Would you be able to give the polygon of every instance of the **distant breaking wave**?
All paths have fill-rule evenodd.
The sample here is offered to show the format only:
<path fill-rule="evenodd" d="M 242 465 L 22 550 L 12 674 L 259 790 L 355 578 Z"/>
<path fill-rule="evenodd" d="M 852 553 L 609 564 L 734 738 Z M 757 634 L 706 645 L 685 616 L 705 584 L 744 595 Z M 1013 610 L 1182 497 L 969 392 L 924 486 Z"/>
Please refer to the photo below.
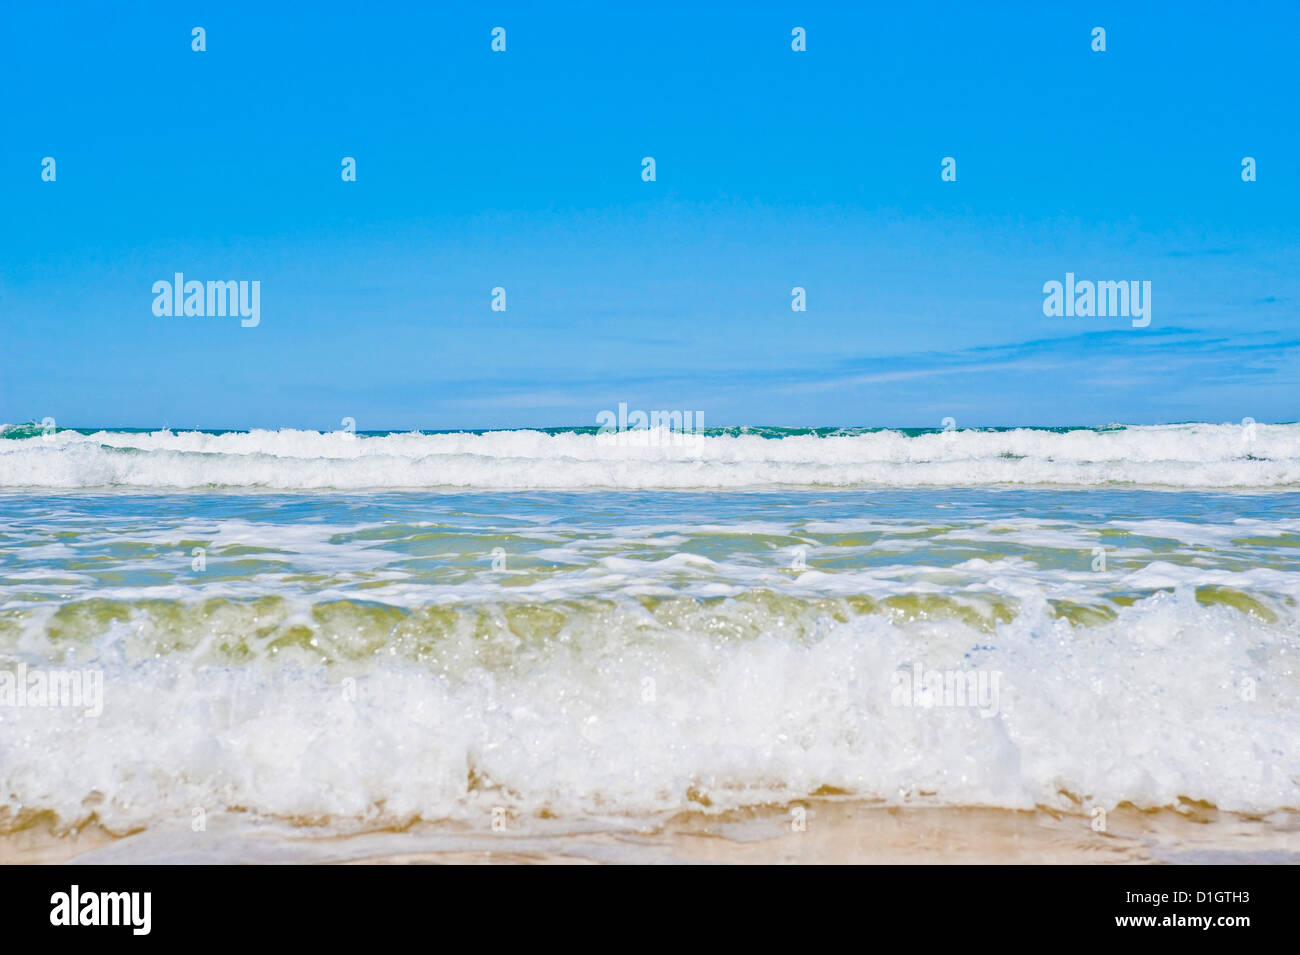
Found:
<path fill-rule="evenodd" d="M 940 431 L 854 429 L 713 429 L 698 435 L 659 430 L 598 434 L 594 428 L 443 433 L 355 433 L 294 430 L 235 432 L 60 431 L 46 435 L 35 425 L 0 426 L 0 488 L 125 489 L 257 488 L 275 490 L 445 488 L 484 489 L 703 489 L 783 487 L 902 487 L 1019 485 L 1258 489 L 1300 487 L 1300 424 L 1192 424 L 1064 429 L 1023 428 Z"/>

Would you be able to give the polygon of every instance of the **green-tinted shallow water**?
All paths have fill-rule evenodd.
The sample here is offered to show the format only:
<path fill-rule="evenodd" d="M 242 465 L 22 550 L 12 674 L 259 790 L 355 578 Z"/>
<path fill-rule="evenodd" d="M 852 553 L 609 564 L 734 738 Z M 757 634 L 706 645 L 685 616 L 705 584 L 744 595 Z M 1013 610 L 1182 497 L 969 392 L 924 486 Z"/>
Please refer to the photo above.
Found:
<path fill-rule="evenodd" d="M 119 828 L 182 820 L 193 805 L 343 828 L 465 816 L 497 807 L 562 816 L 628 816 L 785 800 L 820 791 L 888 801 L 921 797 L 952 805 L 1177 805 L 1186 798 L 1249 812 L 1300 806 L 1298 635 L 1300 493 L 1112 489 L 916 488 L 730 491 L 9 492 L 0 495 L 0 669 L 96 671 L 103 677 L 101 710 L 0 705 L 0 819 L 12 827 L 39 811 L 67 826 L 93 818 Z M 898 692 L 900 674 L 981 674 L 985 696 L 955 705 Z"/>

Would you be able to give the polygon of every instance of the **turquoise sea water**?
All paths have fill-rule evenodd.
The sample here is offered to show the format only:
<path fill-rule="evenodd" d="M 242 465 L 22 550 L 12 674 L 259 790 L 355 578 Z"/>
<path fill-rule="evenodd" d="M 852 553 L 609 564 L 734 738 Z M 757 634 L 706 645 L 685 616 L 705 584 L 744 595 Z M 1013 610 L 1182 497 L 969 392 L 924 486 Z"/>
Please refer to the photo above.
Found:
<path fill-rule="evenodd" d="M 1176 806 L 1189 799 L 1253 813 L 1300 807 L 1300 624 L 1300 494 L 1296 426 L 1264 426 L 1247 440 L 1232 425 L 1147 430 L 819 435 L 711 435 L 703 445 L 598 445 L 598 434 L 381 435 L 25 432 L 0 451 L 0 671 L 100 673 L 103 710 L 0 702 L 0 819 L 12 826 L 43 812 L 70 826 L 95 818 L 119 830 L 187 819 L 193 808 L 341 828 L 467 817 L 505 805 L 512 813 L 637 818 L 693 807 L 720 808 L 837 792 L 872 800 L 1017 807 Z M 975 699 L 927 692 L 925 674 L 974 679 Z"/>

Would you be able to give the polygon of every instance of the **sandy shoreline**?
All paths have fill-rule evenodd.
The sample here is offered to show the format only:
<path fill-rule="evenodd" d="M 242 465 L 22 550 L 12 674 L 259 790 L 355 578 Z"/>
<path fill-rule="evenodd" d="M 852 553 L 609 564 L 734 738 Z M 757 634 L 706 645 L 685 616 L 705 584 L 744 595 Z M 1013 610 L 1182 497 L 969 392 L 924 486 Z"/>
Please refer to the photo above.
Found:
<path fill-rule="evenodd" d="M 1089 817 L 1043 811 L 932 807 L 890 807 L 842 799 L 801 800 L 806 828 L 799 832 L 793 807 L 767 807 L 720 814 L 689 813 L 642 827 L 583 828 L 550 820 L 512 820 L 505 831 L 475 830 L 460 823 L 418 824 L 406 829 L 326 837 L 306 827 L 214 823 L 206 832 L 160 828 L 117 837 L 94 825 L 71 835 L 56 835 L 46 823 L 0 836 L 0 864 L 82 863 L 552 864 L 648 863 L 885 864 L 1057 864 L 1300 863 L 1300 812 L 1250 816 L 1194 806 L 1185 811 L 1120 808 L 1107 815 L 1105 832 L 1093 831 Z"/>

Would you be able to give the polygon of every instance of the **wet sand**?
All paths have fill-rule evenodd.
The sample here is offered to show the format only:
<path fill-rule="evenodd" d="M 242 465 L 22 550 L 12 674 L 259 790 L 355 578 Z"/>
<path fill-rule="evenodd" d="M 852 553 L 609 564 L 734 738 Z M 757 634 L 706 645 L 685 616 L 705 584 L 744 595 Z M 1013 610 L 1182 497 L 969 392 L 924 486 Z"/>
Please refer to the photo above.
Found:
<path fill-rule="evenodd" d="M 149 830 L 119 837 L 91 825 L 74 834 L 56 834 L 46 821 L 0 836 L 0 864 L 75 863 L 572 864 L 630 863 L 653 864 L 1133 864 L 1300 863 L 1300 811 L 1248 817 L 1198 805 L 1152 811 L 1121 807 L 1107 815 L 1105 832 L 1094 831 L 1092 818 L 1078 814 L 974 808 L 894 807 L 835 798 L 807 800 L 790 807 L 768 807 L 718 814 L 688 813 L 643 826 L 583 826 L 549 819 L 508 820 L 504 831 L 458 823 L 420 823 L 399 831 L 388 830 L 325 837 L 314 827 L 217 821 L 200 833 L 187 828 Z M 797 806 L 806 810 L 800 830 Z"/>

